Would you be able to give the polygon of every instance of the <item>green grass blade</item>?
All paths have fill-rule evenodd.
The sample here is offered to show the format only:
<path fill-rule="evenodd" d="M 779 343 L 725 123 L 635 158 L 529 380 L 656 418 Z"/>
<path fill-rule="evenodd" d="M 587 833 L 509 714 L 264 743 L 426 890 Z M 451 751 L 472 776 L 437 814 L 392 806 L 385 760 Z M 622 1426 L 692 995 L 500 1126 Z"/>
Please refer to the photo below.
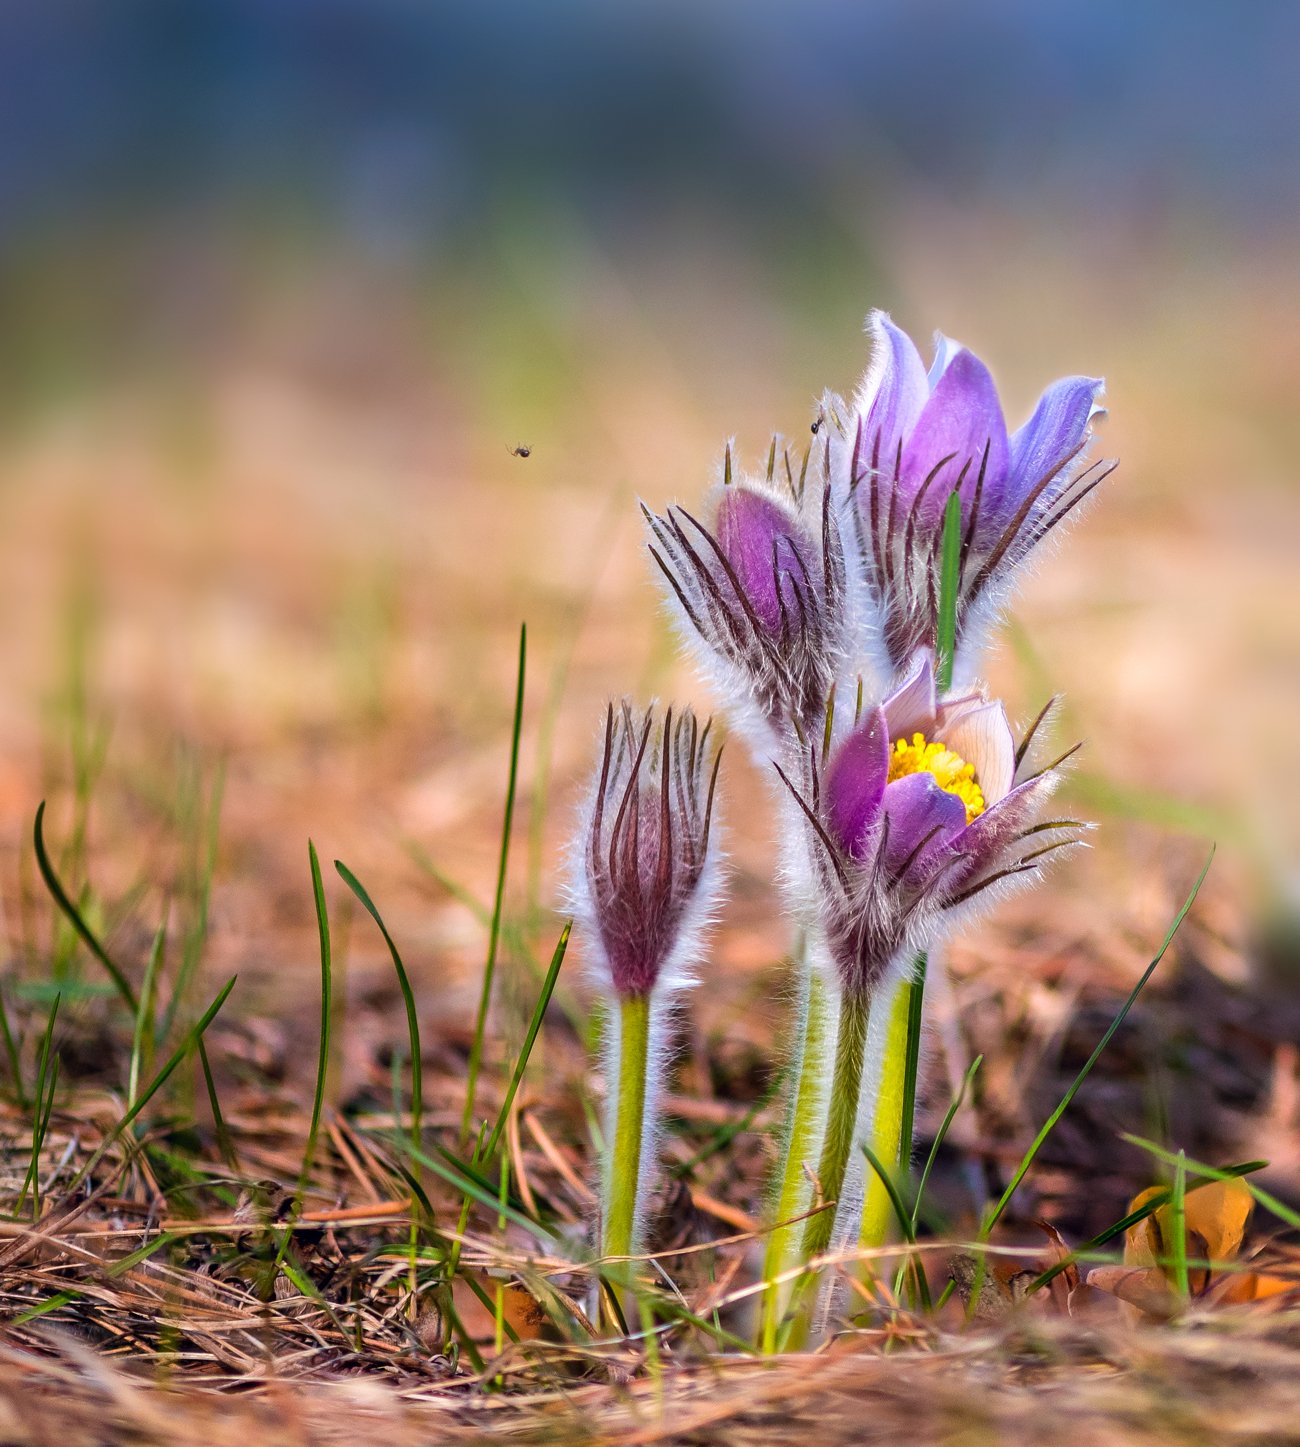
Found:
<path fill-rule="evenodd" d="M 202 847 L 196 836 L 190 844 L 195 860 L 189 871 L 193 876 L 190 887 L 193 914 L 183 935 L 180 965 L 161 1031 L 161 1039 L 168 1038 L 200 967 L 208 933 L 212 882 L 217 860 L 225 776 L 223 766 L 218 766 L 210 791 L 206 826 L 203 830 Z M 196 820 L 193 827 L 197 830 L 200 826 Z"/>
<path fill-rule="evenodd" d="M 899 1146 L 899 1164 L 910 1170 L 914 1134 L 916 1098 L 922 1037 L 924 998 L 928 961 L 927 955 L 921 952 L 916 959 L 913 978 L 909 983 L 906 1050 L 904 1066 L 903 1101 Z"/>
<path fill-rule="evenodd" d="M 139 1004 L 135 1016 L 128 1076 L 127 1103 L 135 1101 L 142 1066 L 146 1061 L 151 1064 L 155 1037 L 155 1013 L 157 980 L 164 956 L 168 920 L 165 916 L 154 937 L 142 984 Z"/>
<path fill-rule="evenodd" d="M 1030 1292 L 1038 1291 L 1077 1262 L 1104 1246 L 1167 1204 L 1170 1198 L 1170 1191 L 1166 1189 L 1153 1196 L 1138 1209 L 1128 1214 L 1097 1235 L 1070 1251 L 1067 1256 L 1037 1277 L 1028 1288 Z M 1260 1159 L 1224 1168 L 1215 1175 L 1224 1179 L 1235 1179 L 1265 1168 L 1268 1163 Z M 1186 1166 L 1195 1174 L 1202 1174 L 1196 1163 L 1188 1161 Z M 1136 1144 L 1143 1144 L 1138 1137 L 1127 1137 Z"/>
<path fill-rule="evenodd" d="M 318 1048 L 318 1059 L 309 1129 L 291 1217 L 295 1221 L 300 1211 L 313 1164 L 323 1111 L 329 1064 L 333 990 L 332 979 L 332 951 L 329 919 L 318 855 L 313 842 L 308 840 L 309 861 L 319 940 L 321 976 L 321 1003 Z"/>
<path fill-rule="evenodd" d="M 443 1161 L 411 1146 L 410 1142 L 399 1136 L 397 1139 L 402 1149 L 416 1162 L 455 1188 L 462 1195 L 472 1199 L 489 1210 L 495 1216 L 502 1212 L 508 1221 L 549 1242 L 556 1240 L 554 1233 L 546 1226 L 509 1204 L 502 1208 L 495 1186 L 481 1182 L 464 1170 L 454 1168 Z"/>
<path fill-rule="evenodd" d="M 3 1036 L 4 1046 L 14 1087 L 16 1099 L 20 1110 L 25 1112 L 28 1107 L 28 1101 L 22 1075 L 21 1060 L 17 1041 L 12 1031 L 5 1004 L 3 989 L 0 987 L 0 1032 Z"/>
<path fill-rule="evenodd" d="M 569 920 L 564 926 L 556 946 L 527 1030 L 501 1109 L 483 1154 L 483 1160 L 491 1158 L 500 1140 L 558 978 L 567 949 L 573 923 Z"/>
<path fill-rule="evenodd" d="M 1164 1190 L 1151 1198 L 1140 1208 L 1126 1215 L 1093 1238 L 1070 1251 L 1067 1256 L 1042 1273 L 1030 1284 L 1028 1291 L 1032 1293 L 1041 1289 L 1090 1253 L 1099 1249 L 1151 1215 L 1169 1201 L 1169 1192 Z"/>
<path fill-rule="evenodd" d="M 920 1178 L 911 1215 L 912 1228 L 914 1233 L 919 1220 L 924 1196 L 938 1153 L 965 1098 L 983 1061 L 983 1054 L 973 1060 L 964 1077 L 956 1097 L 951 1103 L 933 1142 Z"/>
<path fill-rule="evenodd" d="M 869 1145 L 862 1141 L 860 1148 L 885 1189 L 905 1242 L 910 1245 L 915 1245 L 915 1233 L 911 1213 L 908 1209 L 899 1190 L 895 1174 L 886 1169 Z M 924 1272 L 913 1260 L 913 1274 L 916 1285 L 917 1298 L 924 1309 L 929 1310 L 931 1306 L 928 1287 Z"/>
<path fill-rule="evenodd" d="M 363 885 L 342 861 L 336 859 L 334 863 L 337 872 L 377 925 L 390 953 L 403 1001 L 407 1021 L 411 1067 L 411 1091 L 412 1111 L 411 1142 L 418 1147 L 422 1139 L 422 1054 L 418 1018 L 414 994 L 400 954 L 383 919 Z"/>
<path fill-rule="evenodd" d="M 125 976 L 84 921 L 80 912 L 67 893 L 54 870 L 47 851 L 43 831 L 45 801 L 41 801 L 36 811 L 33 834 L 35 851 L 39 870 L 49 892 L 78 935 L 107 972 L 133 1017 L 138 1009 L 135 994 Z"/>
<path fill-rule="evenodd" d="M 204 1041 L 201 1038 L 198 1042 L 198 1053 L 210 1106 L 219 1149 L 223 1158 L 234 1174 L 240 1174 L 240 1165 L 232 1138 L 225 1122 Z"/>
<path fill-rule="evenodd" d="M 1185 1303 L 1191 1297 L 1188 1270 L 1186 1218 L 1186 1154 L 1180 1150 L 1176 1161 L 1173 1181 L 1169 1195 L 1173 1256 L 1172 1267 L 1174 1288 L 1180 1300 Z"/>
<path fill-rule="evenodd" d="M 39 1052 L 32 1130 L 32 1143 L 29 1164 L 17 1202 L 15 1214 L 21 1214 L 29 1189 L 33 1197 L 34 1217 L 39 1215 L 39 1158 L 48 1125 L 53 1099 L 53 1086 L 49 1089 L 47 1102 L 47 1080 L 49 1076 L 54 1029 L 62 996 L 55 994 Z M 54 1073 L 57 1080 L 57 1068 Z"/>
<path fill-rule="evenodd" d="M 986 1219 L 981 1231 L 981 1239 L 986 1239 L 1006 1209 L 1044 1143 L 1086 1080 L 1106 1047 L 1125 1019 L 1165 954 L 1195 901 L 1213 861 L 1214 853 L 1212 849 L 1195 883 L 1173 920 L 1158 950 L 1105 1032 L 1087 1061 L 1037 1134 L 995 1207 Z"/>
<path fill-rule="evenodd" d="M 201 1017 L 187 1033 L 177 1048 L 87 1161 L 79 1170 L 70 1188 L 69 1193 L 86 1178 L 128 1126 L 136 1119 L 188 1055 L 195 1049 L 235 986 L 237 975 L 229 979 Z"/>
<path fill-rule="evenodd" d="M 467 1069 L 466 1097 L 461 1126 L 461 1142 L 468 1142 L 473 1119 L 478 1077 L 481 1065 L 488 1010 L 490 1005 L 499 943 L 517 782 L 526 670 L 526 625 L 521 625 L 517 679 L 511 742 L 509 772 L 493 911 L 481 992 Z"/>
<path fill-rule="evenodd" d="M 1300 1230 L 1300 1214 L 1278 1198 L 1249 1180 L 1244 1181 L 1256 1201 L 1289 1226 Z M 1186 1168 L 1210 1180 L 1229 1180 L 1246 1174 L 1245 1168 L 1217 1168 L 1189 1159 L 1185 1159 Z M 1147 1151 L 1167 1164 L 1176 1165 L 1177 1157 L 1154 1142 L 1133 1134 L 1123 1133 L 1122 1139 Z M 1251 1168 L 1263 1168 L 1264 1163 L 1251 1162 Z"/>
<path fill-rule="evenodd" d="M 938 609 L 936 624 L 936 685 L 941 694 L 951 687 L 954 662 L 960 582 L 962 506 L 959 492 L 955 491 L 949 496 L 945 507 L 941 548 L 941 564 Z"/>
<path fill-rule="evenodd" d="M 941 560 L 935 645 L 935 676 L 937 690 L 944 694 L 951 686 L 953 672 L 961 575 L 961 541 L 962 507 L 960 493 L 955 490 L 948 498 L 945 506 L 941 545 Z M 922 1033 L 927 966 L 927 958 L 923 952 L 917 957 L 913 979 L 909 982 L 906 1053 L 905 1057 L 899 1159 L 904 1168 L 910 1168 L 914 1129 L 916 1094 Z"/>

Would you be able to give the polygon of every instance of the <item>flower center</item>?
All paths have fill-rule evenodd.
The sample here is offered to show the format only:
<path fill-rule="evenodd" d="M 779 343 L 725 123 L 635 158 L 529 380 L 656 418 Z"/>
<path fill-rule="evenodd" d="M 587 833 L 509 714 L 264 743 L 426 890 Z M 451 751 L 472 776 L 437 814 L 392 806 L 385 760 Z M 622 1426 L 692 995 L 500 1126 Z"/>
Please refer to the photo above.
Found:
<path fill-rule="evenodd" d="M 928 741 L 922 733 L 913 733 L 910 743 L 906 738 L 896 739 L 890 756 L 887 782 L 891 783 L 906 776 L 922 772 L 930 773 L 942 789 L 956 796 L 965 805 L 968 824 L 985 811 L 985 800 L 979 784 L 976 780 L 974 767 L 939 741 Z"/>

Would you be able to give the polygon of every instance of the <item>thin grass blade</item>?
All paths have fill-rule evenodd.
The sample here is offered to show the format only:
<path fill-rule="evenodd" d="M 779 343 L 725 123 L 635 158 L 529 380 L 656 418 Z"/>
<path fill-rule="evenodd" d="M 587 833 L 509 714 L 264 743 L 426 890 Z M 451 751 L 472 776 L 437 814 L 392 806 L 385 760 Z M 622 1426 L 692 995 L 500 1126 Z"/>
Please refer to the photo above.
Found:
<path fill-rule="evenodd" d="M 491 1158 L 500 1140 L 557 981 L 567 949 L 573 923 L 569 920 L 564 926 L 556 946 L 527 1030 L 501 1109 L 483 1154 L 484 1159 Z"/>
<path fill-rule="evenodd" d="M 119 1120 L 96 1150 L 74 1177 L 70 1192 L 86 1178 L 120 1136 L 139 1115 L 189 1054 L 193 1051 L 220 1010 L 237 982 L 236 974 L 229 979 L 201 1017 L 189 1031 L 165 1064 L 141 1093 L 139 1097 Z"/>
<path fill-rule="evenodd" d="M 949 497 L 945 507 L 941 547 L 941 565 L 936 634 L 936 685 L 941 694 L 951 687 L 954 661 L 960 581 L 961 527 L 961 495 L 955 490 Z"/>
<path fill-rule="evenodd" d="M 402 996 L 407 1020 L 411 1068 L 411 1092 L 412 1110 L 411 1141 L 417 1148 L 422 1140 L 422 1055 L 417 1010 L 413 991 L 400 954 L 383 919 L 363 885 L 342 861 L 336 859 L 334 863 L 337 872 L 377 925 L 390 953 Z"/>
<path fill-rule="evenodd" d="M 57 876 L 49 857 L 43 834 L 43 822 L 46 803 L 42 800 L 36 811 L 33 835 L 37 864 L 43 880 L 53 899 L 87 947 L 106 970 L 132 1016 L 136 1015 L 137 1005 L 135 994 L 122 971 L 112 959 L 86 923 Z"/>
<path fill-rule="evenodd" d="M 527 642 L 526 625 L 521 625 L 515 702 L 511 740 L 509 771 L 494 903 L 482 986 L 467 1069 L 467 1088 L 460 1133 L 462 1143 L 468 1141 L 472 1125 L 488 1012 L 490 1005 L 498 951 L 516 791 L 524 699 Z"/>
<path fill-rule="evenodd" d="M 1046 1140 L 1075 1097 L 1160 963 L 1196 899 L 1213 861 L 1214 853 L 1212 849 L 1195 883 L 1173 920 L 1157 952 L 1117 1013 L 1087 1061 L 1037 1134 L 1021 1161 L 997 1204 L 986 1218 L 980 1239 L 986 1239 L 1006 1209 Z"/>

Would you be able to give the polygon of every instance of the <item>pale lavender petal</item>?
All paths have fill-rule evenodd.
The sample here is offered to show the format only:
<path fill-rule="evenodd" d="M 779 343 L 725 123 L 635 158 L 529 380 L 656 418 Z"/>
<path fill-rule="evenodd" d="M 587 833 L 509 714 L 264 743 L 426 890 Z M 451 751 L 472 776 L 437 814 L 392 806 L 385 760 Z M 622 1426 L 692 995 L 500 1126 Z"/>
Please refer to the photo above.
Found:
<path fill-rule="evenodd" d="M 865 717 L 835 753 L 823 785 L 830 831 L 842 849 L 850 855 L 859 856 L 863 853 L 873 826 L 879 817 L 888 772 L 889 738 L 883 710 L 877 707 Z"/>
<path fill-rule="evenodd" d="M 987 808 L 1006 797 L 1012 786 L 1015 769 L 1015 743 L 1003 705 L 999 700 L 964 710 L 952 721 L 941 720 L 939 728 L 943 744 L 974 767 L 976 781 L 980 786 Z"/>
<path fill-rule="evenodd" d="M 798 571 L 793 554 L 797 546 L 791 538 L 795 528 L 794 520 L 771 498 L 744 486 L 732 486 L 725 489 L 718 511 L 716 535 L 720 547 L 734 569 L 751 607 L 765 626 L 775 632 L 781 624 L 781 599 L 778 590 L 778 572 Z"/>
<path fill-rule="evenodd" d="M 872 341 L 872 359 L 857 400 L 862 419 L 858 453 L 855 459 L 855 476 L 862 477 L 874 465 L 892 482 L 900 442 L 905 444 L 931 393 L 923 362 L 913 342 L 883 311 L 875 310 L 868 316 L 867 329 Z"/>
<path fill-rule="evenodd" d="M 956 355 L 963 350 L 962 345 L 937 330 L 934 335 L 934 356 L 927 377 L 929 390 L 933 390 Z"/>
<path fill-rule="evenodd" d="M 888 727 L 888 736 L 891 740 L 910 736 L 915 730 L 929 735 L 934 725 L 936 714 L 936 692 L 932 658 L 928 650 L 922 650 L 917 655 L 912 672 L 895 693 L 884 701 L 883 707 Z"/>
<path fill-rule="evenodd" d="M 1044 391 L 1031 418 L 1011 437 L 1011 485 L 1021 498 L 1042 480 L 1055 474 L 1083 440 L 1104 384 L 1100 378 L 1069 377 L 1056 381 Z"/>
<path fill-rule="evenodd" d="M 951 457 L 930 484 L 919 512 L 922 520 L 933 526 L 942 515 L 946 501 L 965 467 L 962 496 L 971 500 L 982 466 L 984 471 L 980 508 L 998 515 L 1004 512 L 1009 448 L 1004 418 L 993 378 L 982 362 L 966 349 L 959 350 L 942 374 L 904 450 L 902 474 L 904 498 L 910 503 L 939 464 Z"/>
<path fill-rule="evenodd" d="M 961 835 L 965 828 L 966 812 L 964 803 L 953 794 L 941 788 L 931 774 L 922 772 L 907 776 L 889 785 L 885 790 L 883 808 L 889 823 L 889 832 L 885 850 L 885 866 L 894 875 L 907 866 L 908 878 L 927 870 L 937 853 L 946 853 L 951 841 Z"/>

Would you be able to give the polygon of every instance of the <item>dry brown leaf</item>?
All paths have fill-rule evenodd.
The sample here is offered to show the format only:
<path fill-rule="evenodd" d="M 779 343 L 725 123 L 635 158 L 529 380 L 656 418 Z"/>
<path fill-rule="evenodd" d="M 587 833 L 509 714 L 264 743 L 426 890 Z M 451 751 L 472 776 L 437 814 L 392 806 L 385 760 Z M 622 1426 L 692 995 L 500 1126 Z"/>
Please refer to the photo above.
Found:
<path fill-rule="evenodd" d="M 542 1336 L 549 1320 L 544 1309 L 532 1294 L 516 1283 L 506 1284 L 481 1272 L 474 1274 L 479 1286 L 490 1301 L 496 1302 L 498 1289 L 502 1290 L 502 1312 L 504 1320 L 520 1341 L 535 1340 Z M 494 1339 L 496 1327 L 493 1315 L 469 1285 L 458 1276 L 453 1284 L 453 1303 L 466 1332 L 478 1342 L 488 1342 Z"/>
<path fill-rule="evenodd" d="M 1112 1294 L 1127 1305 L 1130 1314 L 1166 1319 L 1179 1308 L 1173 1286 L 1172 1209 L 1168 1201 L 1126 1232 L 1123 1267 L 1097 1267 L 1088 1274 L 1087 1284 Z M 1226 1266 L 1236 1261 L 1255 1201 L 1244 1181 L 1233 1180 L 1207 1182 L 1188 1191 L 1183 1199 L 1188 1257 Z M 1215 1273 L 1213 1267 L 1190 1267 L 1187 1280 L 1193 1297 L 1220 1302 L 1252 1301 L 1273 1293 L 1268 1287 L 1247 1285 L 1257 1274 Z M 1154 1186 L 1138 1194 L 1130 1204 L 1129 1213 L 1139 1210 L 1168 1189 Z"/>
<path fill-rule="evenodd" d="M 1058 1314 L 1069 1315 L 1073 1314 L 1074 1296 L 1082 1281 L 1078 1265 L 1070 1259 L 1071 1254 L 1069 1246 L 1056 1228 L 1045 1220 L 1038 1219 L 1034 1222 L 1048 1237 L 1048 1246 L 1040 1260 L 1041 1270 L 1045 1271 L 1066 1261 L 1068 1265 L 1050 1281 L 1048 1288 L 1051 1303 Z"/>

